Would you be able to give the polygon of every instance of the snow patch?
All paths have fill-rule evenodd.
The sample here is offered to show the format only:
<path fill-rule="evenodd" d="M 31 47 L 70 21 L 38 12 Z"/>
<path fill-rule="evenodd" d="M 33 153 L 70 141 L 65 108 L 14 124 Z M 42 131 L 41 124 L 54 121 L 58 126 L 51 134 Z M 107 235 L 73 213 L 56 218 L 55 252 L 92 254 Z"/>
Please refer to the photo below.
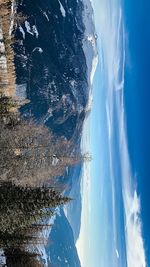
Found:
<path fill-rule="evenodd" d="M 34 35 L 35 35 L 35 36 L 37 39 L 39 35 L 36 25 L 31 26 L 29 22 L 27 21 L 25 21 L 25 24 L 26 30 L 29 34 Z"/>
<path fill-rule="evenodd" d="M 4 42 L 0 41 L 0 53 L 4 54 L 5 53 L 5 49 Z"/>
<path fill-rule="evenodd" d="M 48 259 L 46 249 L 45 244 L 41 245 L 38 245 L 37 248 L 39 252 L 41 255 L 42 260 L 46 263 L 45 264 L 44 266 L 48 266 Z M 47 227 L 49 228 L 45 228 L 40 235 L 40 237 L 43 237 L 44 239 L 48 239 L 51 231 L 51 227 Z M 51 217 L 50 218 L 47 223 L 49 225 L 53 225 L 55 221 L 56 217 L 56 215 L 55 215 Z M 50 260 L 50 257 L 49 258 Z"/>
<path fill-rule="evenodd" d="M 34 35 L 35 33 L 36 38 L 38 38 L 39 34 L 36 26 L 34 24 L 32 28 Z"/>
<path fill-rule="evenodd" d="M 6 266 L 6 258 L 5 258 L 3 249 L 0 249 L 0 266 Z"/>
<path fill-rule="evenodd" d="M 96 43 L 96 37 L 93 35 L 89 35 L 88 37 L 87 35 L 87 39 L 90 43 L 91 42 L 92 45 L 95 49 Z"/>
<path fill-rule="evenodd" d="M 35 52 L 36 51 L 40 53 L 43 53 L 43 49 L 40 47 L 35 47 L 32 52 Z"/>
<path fill-rule="evenodd" d="M 31 32 L 31 27 L 29 22 L 27 21 L 25 21 L 25 25 L 26 29 L 29 34 L 34 35 L 32 31 Z"/>
<path fill-rule="evenodd" d="M 6 70 L 7 68 L 7 61 L 5 56 L 0 56 L 0 67 L 1 69 Z"/>
<path fill-rule="evenodd" d="M 56 166 L 58 164 L 59 160 L 57 157 L 53 157 L 52 164 L 54 166 Z"/>
<path fill-rule="evenodd" d="M 25 39 L 25 32 L 21 26 L 19 26 L 19 29 L 22 34 L 23 39 Z"/>
<path fill-rule="evenodd" d="M 1 27 L 0 30 L 0 40 L 3 40 L 3 35 Z"/>
<path fill-rule="evenodd" d="M 93 83 L 93 81 L 96 70 L 98 63 L 98 55 L 97 55 L 93 58 L 92 63 L 92 67 L 90 77 L 91 86 Z"/>
<path fill-rule="evenodd" d="M 88 101 L 88 103 L 87 103 L 85 111 L 87 112 L 91 110 L 93 102 L 93 97 L 92 90 L 89 94 Z"/>
<path fill-rule="evenodd" d="M 66 12 L 63 6 L 60 1 L 61 0 L 58 0 L 58 1 L 60 5 L 60 10 L 62 14 L 63 17 L 66 17 Z"/>
<path fill-rule="evenodd" d="M 46 12 L 47 11 L 43 12 L 43 14 L 46 18 L 48 22 L 49 20 L 49 18 Z"/>
<path fill-rule="evenodd" d="M 10 16 L 11 21 L 10 22 L 9 34 L 10 36 L 13 30 L 14 25 L 14 21 L 15 7 L 15 1 L 13 0 L 11 4 L 11 18 Z"/>

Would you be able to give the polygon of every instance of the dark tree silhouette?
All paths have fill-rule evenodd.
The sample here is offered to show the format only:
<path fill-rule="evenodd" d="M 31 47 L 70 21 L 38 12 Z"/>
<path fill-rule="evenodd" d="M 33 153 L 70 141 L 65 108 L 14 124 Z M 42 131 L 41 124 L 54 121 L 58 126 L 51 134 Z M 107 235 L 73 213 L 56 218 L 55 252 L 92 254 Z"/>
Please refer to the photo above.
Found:
<path fill-rule="evenodd" d="M 6 258 L 6 266 L 9 267 L 45 267 L 39 261 L 37 258 L 38 255 L 35 253 L 31 253 L 27 251 L 25 251 L 18 249 L 5 249 L 4 254 Z"/>

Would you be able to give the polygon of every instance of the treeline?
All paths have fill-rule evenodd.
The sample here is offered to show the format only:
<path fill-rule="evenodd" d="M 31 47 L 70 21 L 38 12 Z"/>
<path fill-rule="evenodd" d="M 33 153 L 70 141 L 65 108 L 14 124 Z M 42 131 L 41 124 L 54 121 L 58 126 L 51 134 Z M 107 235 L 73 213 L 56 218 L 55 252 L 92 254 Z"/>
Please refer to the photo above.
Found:
<path fill-rule="evenodd" d="M 46 244 L 47 240 L 43 237 L 41 237 L 40 233 L 44 227 L 52 227 L 46 224 L 46 219 L 47 219 L 54 215 L 55 207 L 66 204 L 69 200 L 69 198 L 62 196 L 60 193 L 56 192 L 54 188 L 46 187 L 22 187 L 14 185 L 12 182 L 2 182 L 0 185 L 0 248 L 3 249 L 5 258 L 6 258 L 7 267 L 23 266 L 24 261 L 29 262 L 31 265 L 24 265 L 32 267 L 35 266 L 41 266 L 38 260 L 41 256 L 36 253 L 31 251 L 30 246 L 34 246 Z"/>
<path fill-rule="evenodd" d="M 1 94 L 0 99 L 0 187 L 0 246 L 4 251 L 4 255 L 6 258 L 7 266 L 22 266 L 17 263 L 19 260 L 24 262 L 24 257 L 29 259 L 30 267 L 35 266 L 39 266 L 38 257 L 31 257 L 32 254 L 30 250 L 30 245 L 44 244 L 45 240 L 41 238 L 39 234 L 44 227 L 51 227 L 46 225 L 46 219 L 50 218 L 54 213 L 57 206 L 66 204 L 70 199 L 61 195 L 54 186 L 55 177 L 59 175 L 63 175 L 65 168 L 70 165 L 75 164 L 81 160 L 83 156 L 70 154 L 70 142 L 63 138 L 56 138 L 45 126 L 39 125 L 32 120 L 25 121 L 20 115 L 19 111 L 14 113 L 14 108 L 20 105 L 11 98 Z"/>
<path fill-rule="evenodd" d="M 73 146 L 65 137 L 57 138 L 50 132 L 48 128 L 43 125 L 39 125 L 32 119 L 26 121 L 20 116 L 19 109 L 19 102 L 2 94 L 0 96 L 0 186 L 0 248 L 3 249 L 7 267 L 28 266 L 44 266 L 41 262 L 40 257 L 36 249 L 37 245 L 44 245 L 47 241 L 40 234 L 45 227 L 52 227 L 46 224 L 47 219 L 54 215 L 56 206 L 67 204 L 70 198 L 65 197 L 61 194 L 61 190 L 57 190 L 55 180 L 57 176 L 63 175 L 66 168 L 81 161 L 90 159 L 89 155 L 83 155 L 71 152 Z M 23 265 L 25 260 L 27 265 Z"/>
<path fill-rule="evenodd" d="M 19 117 L 19 113 L 12 112 L 14 105 L 17 105 L 13 100 L 2 95 L 0 98 L 0 159 L 1 157 L 0 166 L 1 171 L 0 175 L 0 179 L 4 181 L 12 181 L 16 184 L 23 186 L 27 185 L 34 186 L 40 186 L 46 183 L 47 184 L 51 181 L 53 177 L 63 175 L 64 171 L 67 166 L 75 164 L 82 160 L 86 159 L 86 155 L 76 154 L 71 153 L 70 147 L 72 147 L 71 142 L 62 137 L 61 138 L 57 138 L 51 133 L 47 127 L 39 125 L 32 120 L 26 121 Z"/>

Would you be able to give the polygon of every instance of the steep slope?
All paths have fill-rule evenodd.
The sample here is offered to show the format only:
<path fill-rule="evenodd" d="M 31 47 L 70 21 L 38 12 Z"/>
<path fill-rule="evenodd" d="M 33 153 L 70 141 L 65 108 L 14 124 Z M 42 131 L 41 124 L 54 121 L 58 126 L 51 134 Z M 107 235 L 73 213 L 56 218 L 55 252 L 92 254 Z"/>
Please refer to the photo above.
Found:
<path fill-rule="evenodd" d="M 23 110 L 27 116 L 33 114 L 42 123 L 46 124 L 58 135 L 63 135 L 70 139 L 75 135 L 80 133 L 85 115 L 85 111 L 88 100 L 88 82 L 86 60 L 82 45 L 85 28 L 82 19 L 83 5 L 81 1 L 67 1 L 63 0 L 59 1 L 39 0 L 36 1 L 22 0 L 18 6 L 17 12 L 23 16 L 24 20 L 18 22 L 18 26 L 14 33 L 16 41 L 14 46 L 15 56 L 15 62 L 17 74 L 17 83 L 23 85 L 31 102 Z"/>
<path fill-rule="evenodd" d="M 53 267 L 81 267 L 80 262 L 74 242 L 74 239 L 73 232 L 68 221 L 65 216 L 63 210 L 60 210 L 60 212 L 56 217 L 55 222 L 49 237 L 49 244 L 46 249 L 48 258 L 48 265 L 50 266 L 51 262 Z"/>

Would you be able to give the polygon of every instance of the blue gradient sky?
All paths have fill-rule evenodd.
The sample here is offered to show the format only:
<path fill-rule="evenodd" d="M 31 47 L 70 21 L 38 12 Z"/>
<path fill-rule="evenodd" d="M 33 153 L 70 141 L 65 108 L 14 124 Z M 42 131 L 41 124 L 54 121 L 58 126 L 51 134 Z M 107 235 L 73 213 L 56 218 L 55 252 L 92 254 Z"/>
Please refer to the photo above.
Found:
<path fill-rule="evenodd" d="M 82 217 L 80 236 L 77 245 L 81 261 L 82 267 L 127 267 L 143 267 L 148 266 L 149 258 L 148 260 L 149 242 L 148 237 L 149 229 L 148 225 L 150 218 L 149 208 L 146 201 L 148 198 L 149 189 L 145 189 L 145 182 L 148 182 L 148 176 L 150 168 L 148 164 L 148 159 L 150 144 L 150 140 L 146 132 L 150 133 L 150 128 L 147 124 L 149 107 L 146 96 L 150 97 L 150 92 L 148 91 L 149 83 L 143 80 L 148 77 L 149 68 L 147 69 L 150 63 L 148 44 L 150 39 L 147 25 L 142 32 L 141 21 L 148 24 L 150 18 L 144 16 L 150 14 L 144 10 L 149 7 L 148 2 L 138 1 L 139 6 L 135 1 L 123 3 L 119 0 L 93 0 L 93 5 L 95 13 L 95 20 L 98 37 L 98 41 L 99 63 L 96 72 L 93 87 L 94 102 L 90 118 L 86 123 L 83 139 L 85 150 L 90 147 L 93 157 L 92 162 L 85 166 L 84 175 L 82 181 L 82 196 L 83 200 Z M 141 109 L 141 97 L 146 105 Z M 144 151 L 145 160 L 141 155 Z M 143 149 L 143 136 L 145 137 Z M 146 168 L 142 174 L 143 166 Z M 143 36 L 142 41 L 139 32 Z M 142 91 L 143 84 L 145 89 Z"/>
<path fill-rule="evenodd" d="M 130 156 L 132 164 L 132 167 L 137 176 L 138 181 L 137 186 L 141 201 L 141 215 L 143 223 L 143 236 L 145 243 L 145 248 L 147 261 L 147 265 L 150 266 L 150 207 L 149 203 L 150 189 L 149 179 L 150 175 L 150 162 L 149 158 L 150 144 L 150 81 L 150 73 L 150 2 L 147 0 L 139 0 L 138 3 L 134 0 L 130 3 L 124 4 L 125 15 L 125 23 L 128 30 L 128 50 L 129 52 L 126 70 L 125 97 L 125 102 L 127 122 L 127 128 L 129 148 Z"/>

